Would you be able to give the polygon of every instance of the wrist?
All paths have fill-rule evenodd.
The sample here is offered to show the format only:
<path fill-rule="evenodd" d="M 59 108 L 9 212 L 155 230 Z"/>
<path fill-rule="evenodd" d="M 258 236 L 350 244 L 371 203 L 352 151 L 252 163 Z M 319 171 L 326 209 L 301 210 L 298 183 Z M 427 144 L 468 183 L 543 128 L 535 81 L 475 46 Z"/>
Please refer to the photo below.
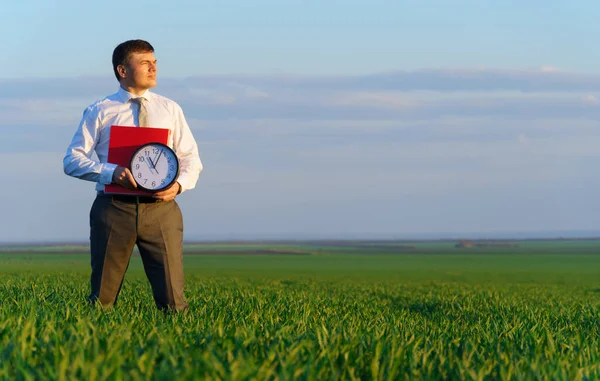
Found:
<path fill-rule="evenodd" d="M 104 185 L 109 185 L 107 184 L 115 183 L 115 178 L 118 174 L 116 170 L 118 167 L 118 165 L 107 163 L 103 163 L 101 169 L 100 177 L 99 182 Z"/>

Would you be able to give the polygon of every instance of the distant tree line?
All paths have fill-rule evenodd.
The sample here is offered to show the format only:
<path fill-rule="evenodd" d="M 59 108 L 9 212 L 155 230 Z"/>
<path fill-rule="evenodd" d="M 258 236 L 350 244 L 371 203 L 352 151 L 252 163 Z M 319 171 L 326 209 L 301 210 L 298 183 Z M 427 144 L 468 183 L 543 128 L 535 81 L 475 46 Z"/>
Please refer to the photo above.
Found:
<path fill-rule="evenodd" d="M 515 242 L 475 242 L 467 240 L 462 240 L 455 244 L 455 248 L 472 248 L 476 247 L 478 248 L 499 247 L 519 247 L 519 244 Z"/>

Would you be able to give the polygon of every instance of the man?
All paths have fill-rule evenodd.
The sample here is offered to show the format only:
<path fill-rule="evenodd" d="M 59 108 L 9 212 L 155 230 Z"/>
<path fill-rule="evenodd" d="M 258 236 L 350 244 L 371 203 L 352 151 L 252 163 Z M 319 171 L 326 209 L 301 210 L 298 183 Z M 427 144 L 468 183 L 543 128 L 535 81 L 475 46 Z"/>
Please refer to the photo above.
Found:
<path fill-rule="evenodd" d="M 184 297 L 184 280 L 182 254 L 183 234 L 182 214 L 174 198 L 183 192 L 194 188 L 202 168 L 196 143 L 179 105 L 173 101 L 150 91 L 156 85 L 157 63 L 152 45 L 142 40 L 129 40 L 118 45 L 114 50 L 112 60 L 114 72 L 120 86 L 117 92 L 87 107 L 64 158 L 63 165 L 66 174 L 81 179 L 96 182 L 97 195 L 90 212 L 91 274 L 91 292 L 89 299 L 92 304 L 99 302 L 107 308 L 116 303 L 134 246 L 138 246 L 146 274 L 150 282 L 156 306 L 161 310 L 185 311 L 188 307 Z M 155 193 L 150 197 L 103 194 L 105 184 L 118 184 L 128 189 L 137 189 L 130 169 L 107 162 L 110 128 L 114 125 L 147 128 L 166 128 L 170 130 L 169 145 L 176 153 L 180 162 L 180 171 L 178 179 L 170 188 Z M 91 158 L 94 150 L 99 160 Z"/>

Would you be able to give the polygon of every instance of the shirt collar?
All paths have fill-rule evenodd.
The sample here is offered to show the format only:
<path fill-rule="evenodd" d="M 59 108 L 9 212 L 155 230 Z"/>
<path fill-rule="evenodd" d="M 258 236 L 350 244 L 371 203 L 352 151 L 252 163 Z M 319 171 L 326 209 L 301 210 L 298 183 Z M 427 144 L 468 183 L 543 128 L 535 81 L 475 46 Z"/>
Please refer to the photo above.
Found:
<path fill-rule="evenodd" d="M 119 87 L 117 94 L 122 101 L 124 103 L 128 102 L 130 99 L 135 98 L 141 97 L 147 99 L 145 100 L 150 101 L 152 97 L 152 93 L 148 90 L 146 90 L 146 92 L 139 96 L 133 94 L 125 90 L 121 87 Z"/>

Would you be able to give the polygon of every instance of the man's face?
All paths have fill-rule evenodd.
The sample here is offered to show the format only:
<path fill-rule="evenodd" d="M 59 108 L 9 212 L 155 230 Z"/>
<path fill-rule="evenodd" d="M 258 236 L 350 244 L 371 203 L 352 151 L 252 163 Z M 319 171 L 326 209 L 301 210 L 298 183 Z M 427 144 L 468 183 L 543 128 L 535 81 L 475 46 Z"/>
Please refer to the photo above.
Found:
<path fill-rule="evenodd" d="M 133 53 L 130 58 L 129 63 L 124 67 L 125 73 L 124 84 L 132 90 L 143 91 L 152 88 L 156 86 L 157 62 L 153 52 L 145 52 L 141 53 Z"/>

